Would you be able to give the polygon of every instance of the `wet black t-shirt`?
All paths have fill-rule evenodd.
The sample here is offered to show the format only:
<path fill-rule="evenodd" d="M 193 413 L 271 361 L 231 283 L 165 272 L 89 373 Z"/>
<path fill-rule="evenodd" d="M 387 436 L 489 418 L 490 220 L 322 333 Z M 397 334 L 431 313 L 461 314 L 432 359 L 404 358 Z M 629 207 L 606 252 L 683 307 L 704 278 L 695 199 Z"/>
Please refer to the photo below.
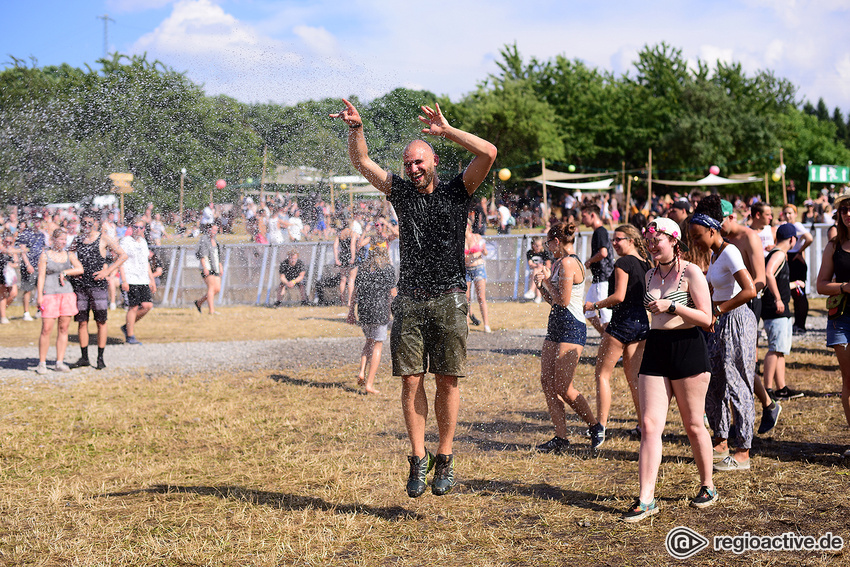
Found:
<path fill-rule="evenodd" d="M 601 248 L 606 248 L 608 252 L 606 257 L 597 262 L 591 264 L 590 268 L 592 276 L 592 283 L 598 283 L 608 281 L 614 267 L 614 253 L 607 230 L 602 225 L 594 230 L 591 239 L 591 256 L 594 256 Z"/>
<path fill-rule="evenodd" d="M 645 311 L 643 300 L 645 291 L 646 281 L 645 275 L 651 267 L 649 262 L 638 258 L 632 255 L 627 255 L 618 259 L 614 265 L 614 269 L 619 268 L 625 272 L 628 278 L 626 292 L 624 299 L 621 303 L 611 307 L 614 313 L 621 311 L 627 312 L 636 311 Z M 613 269 L 611 275 L 608 281 L 608 291 L 609 295 L 614 293 L 616 285 L 616 275 Z"/>
<path fill-rule="evenodd" d="M 393 205 L 399 220 L 400 262 L 400 274 L 398 289 L 399 295 L 415 295 L 417 290 L 430 294 L 438 294 L 454 289 L 466 289 L 464 254 L 464 240 L 469 198 L 461 173 L 448 182 L 439 182 L 431 194 L 422 194 L 406 179 L 393 174 L 391 190 L 387 200 Z"/>
<path fill-rule="evenodd" d="M 361 325 L 383 325 L 388 323 L 390 316 L 390 291 L 395 285 L 395 272 L 391 265 L 387 267 L 370 272 L 362 268 L 358 271 L 355 282 L 355 286 L 357 301 L 358 320 Z"/>
<path fill-rule="evenodd" d="M 278 273 L 284 275 L 286 279 L 290 282 L 298 277 L 300 273 L 306 271 L 303 262 L 299 259 L 294 264 L 290 264 L 288 260 L 281 262 Z"/>

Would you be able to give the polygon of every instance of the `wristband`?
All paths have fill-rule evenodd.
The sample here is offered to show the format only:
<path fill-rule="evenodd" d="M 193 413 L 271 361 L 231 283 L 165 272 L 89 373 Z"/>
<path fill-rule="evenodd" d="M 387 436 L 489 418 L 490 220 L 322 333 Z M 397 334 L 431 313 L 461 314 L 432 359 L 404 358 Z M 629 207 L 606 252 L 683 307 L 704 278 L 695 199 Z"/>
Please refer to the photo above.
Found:
<path fill-rule="evenodd" d="M 357 129 L 362 127 L 362 123 L 354 125 L 349 125 L 349 128 L 353 130 L 353 129 Z"/>

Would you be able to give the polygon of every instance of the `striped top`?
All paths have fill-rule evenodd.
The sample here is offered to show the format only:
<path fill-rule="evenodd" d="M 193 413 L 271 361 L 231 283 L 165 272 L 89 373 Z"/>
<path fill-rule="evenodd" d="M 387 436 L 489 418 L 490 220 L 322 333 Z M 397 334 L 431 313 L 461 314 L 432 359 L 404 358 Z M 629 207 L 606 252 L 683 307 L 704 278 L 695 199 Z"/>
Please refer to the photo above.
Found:
<path fill-rule="evenodd" d="M 649 284 L 660 266 L 654 267 L 651 271 L 650 275 L 647 279 L 646 289 L 644 295 L 643 302 L 646 309 L 650 303 L 659 299 L 669 300 L 681 305 L 685 305 L 691 308 L 695 308 L 695 305 L 688 291 L 681 290 L 681 285 L 686 268 L 690 263 L 687 261 L 680 271 L 676 289 L 668 292 L 663 297 L 655 297 L 649 293 Z"/>

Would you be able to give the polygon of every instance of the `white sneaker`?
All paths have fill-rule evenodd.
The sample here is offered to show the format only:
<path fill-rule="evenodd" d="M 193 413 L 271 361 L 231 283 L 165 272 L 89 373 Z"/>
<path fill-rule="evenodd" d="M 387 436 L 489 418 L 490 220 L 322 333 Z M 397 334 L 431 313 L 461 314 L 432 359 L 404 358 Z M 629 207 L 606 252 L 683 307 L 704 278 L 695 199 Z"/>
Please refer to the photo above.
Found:
<path fill-rule="evenodd" d="M 1 319 L 0 317 L 0 324 L 10 324 L 10 320 L 6 317 L 2 317 Z"/>
<path fill-rule="evenodd" d="M 35 372 L 40 375 L 42 375 L 47 374 L 48 370 L 45 362 L 40 362 L 35 369 Z"/>
<path fill-rule="evenodd" d="M 534 302 L 535 304 L 539 304 L 543 302 L 542 296 L 537 296 L 534 298 Z"/>
<path fill-rule="evenodd" d="M 33 317 L 31 316 L 29 312 L 25 312 L 23 316 L 23 320 L 25 321 L 29 321 L 29 322 L 33 321 Z"/>
<path fill-rule="evenodd" d="M 111 310 L 115 310 L 117 307 L 115 302 L 111 302 L 109 305 L 109 309 Z"/>
<path fill-rule="evenodd" d="M 70 372 L 70 367 L 66 364 L 63 362 L 57 362 L 54 368 L 56 370 L 54 371 L 63 372 Z"/>
<path fill-rule="evenodd" d="M 524 294 L 524 298 L 530 300 L 534 299 L 536 294 L 535 293 L 534 289 L 530 289 Z"/>
<path fill-rule="evenodd" d="M 492 333 L 492 331 L 489 325 L 485 325 L 484 328 L 484 332 L 487 333 Z"/>

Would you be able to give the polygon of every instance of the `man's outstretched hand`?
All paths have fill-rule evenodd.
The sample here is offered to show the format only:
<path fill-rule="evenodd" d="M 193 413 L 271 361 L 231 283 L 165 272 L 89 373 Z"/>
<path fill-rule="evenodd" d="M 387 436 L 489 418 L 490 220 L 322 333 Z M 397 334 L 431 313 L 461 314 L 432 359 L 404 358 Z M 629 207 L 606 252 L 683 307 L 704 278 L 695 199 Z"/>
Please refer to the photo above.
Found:
<path fill-rule="evenodd" d="M 427 128 L 423 128 L 421 132 L 437 136 L 444 136 L 450 125 L 449 124 L 443 115 L 440 109 L 439 104 L 435 103 L 436 110 L 435 110 L 428 106 L 421 106 L 422 111 L 425 113 L 425 116 L 420 115 L 418 119 L 429 127 Z"/>
<path fill-rule="evenodd" d="M 329 114 L 329 118 L 340 118 L 350 127 L 357 127 L 362 126 L 362 120 L 356 108 L 346 99 L 341 99 L 346 107 L 338 113 L 333 114 Z"/>

